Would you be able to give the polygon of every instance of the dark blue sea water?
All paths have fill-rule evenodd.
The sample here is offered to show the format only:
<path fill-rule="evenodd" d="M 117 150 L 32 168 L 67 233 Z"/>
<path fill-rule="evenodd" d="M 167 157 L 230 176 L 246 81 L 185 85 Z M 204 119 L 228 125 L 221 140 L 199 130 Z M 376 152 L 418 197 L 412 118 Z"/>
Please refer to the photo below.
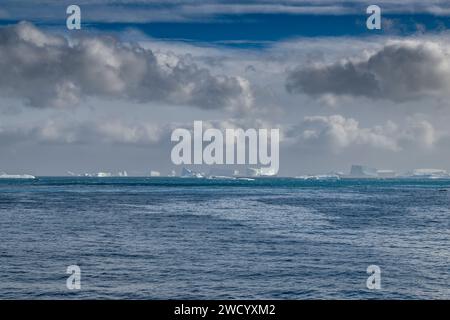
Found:
<path fill-rule="evenodd" d="M 244 298 L 249 299 L 286 299 L 339 298 L 450 299 L 450 181 L 379 180 L 304 181 L 292 179 L 259 179 L 255 181 L 228 181 L 170 178 L 40 178 L 34 181 L 0 180 L 0 298 L 43 298 L 208 299 Z M 81 268 L 81 290 L 71 291 L 66 288 L 66 267 L 74 264 Z M 371 263 L 381 267 L 381 290 L 366 289 L 367 268 Z"/>

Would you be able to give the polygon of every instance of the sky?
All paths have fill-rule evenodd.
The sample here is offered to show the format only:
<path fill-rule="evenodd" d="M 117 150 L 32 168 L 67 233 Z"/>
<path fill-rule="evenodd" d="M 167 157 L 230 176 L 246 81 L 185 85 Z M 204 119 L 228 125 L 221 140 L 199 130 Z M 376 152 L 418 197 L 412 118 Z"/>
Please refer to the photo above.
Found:
<path fill-rule="evenodd" d="M 0 172 L 42 175 L 66 175 L 68 171 L 76 173 L 125 170 L 131 175 L 148 175 L 152 169 L 167 174 L 182 167 L 171 164 L 170 153 L 174 144 L 169 139 L 174 128 L 192 129 L 194 120 L 202 120 L 205 126 L 219 128 L 280 128 L 280 176 L 348 171 L 351 163 L 404 172 L 417 168 L 440 168 L 450 170 L 450 104 L 450 32 L 450 3 L 445 1 L 386 0 L 382 1 L 287 0 L 283 1 L 106 0 L 52 1 L 3 0 L 0 6 Z M 366 8 L 372 4 L 380 5 L 382 16 L 382 30 L 368 30 Z M 68 30 L 66 9 L 71 3 L 81 7 L 81 30 Z"/>

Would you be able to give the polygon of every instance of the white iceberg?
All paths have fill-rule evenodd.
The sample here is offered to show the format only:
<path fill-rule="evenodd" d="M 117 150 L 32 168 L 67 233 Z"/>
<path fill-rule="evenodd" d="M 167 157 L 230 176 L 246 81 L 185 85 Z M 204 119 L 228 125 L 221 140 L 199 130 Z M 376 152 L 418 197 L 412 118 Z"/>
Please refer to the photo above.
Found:
<path fill-rule="evenodd" d="M 112 174 L 108 172 L 98 172 L 96 175 L 96 177 L 102 177 L 100 178 L 107 177 L 112 177 Z"/>
<path fill-rule="evenodd" d="M 396 171 L 392 170 L 377 170 L 377 177 L 380 178 L 386 179 L 387 178 L 393 178 L 397 177 L 397 175 Z"/>
<path fill-rule="evenodd" d="M 26 174 L 8 174 L 3 172 L 1 173 L 0 174 L 0 179 L 35 179 L 36 177 L 32 175 Z"/>
<path fill-rule="evenodd" d="M 406 175 L 407 178 L 412 178 L 431 179 L 446 179 L 450 177 L 449 173 L 446 170 L 442 169 L 416 169 Z"/>
<path fill-rule="evenodd" d="M 162 174 L 158 171 L 151 170 L 150 172 L 150 176 L 153 177 L 160 177 L 161 175 Z"/>
<path fill-rule="evenodd" d="M 254 168 L 251 167 L 247 168 L 247 176 L 252 177 L 273 177 L 277 175 L 277 172 L 273 169 L 268 167 Z"/>
<path fill-rule="evenodd" d="M 339 175 L 332 174 L 328 175 L 306 175 L 294 177 L 297 179 L 308 180 L 317 180 L 317 181 L 332 180 L 330 181 L 340 180 L 340 176 Z"/>
<path fill-rule="evenodd" d="M 183 167 L 182 170 L 180 177 L 189 178 L 205 178 L 205 175 L 203 173 L 197 172 L 194 171 Z"/>

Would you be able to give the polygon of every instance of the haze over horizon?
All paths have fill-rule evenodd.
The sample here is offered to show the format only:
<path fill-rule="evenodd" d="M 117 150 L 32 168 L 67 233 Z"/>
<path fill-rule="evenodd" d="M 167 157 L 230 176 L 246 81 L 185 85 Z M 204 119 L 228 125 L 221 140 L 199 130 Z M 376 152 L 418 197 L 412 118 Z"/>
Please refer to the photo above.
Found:
<path fill-rule="evenodd" d="M 437 1 L 430 2 L 386 0 L 376 2 L 382 9 L 382 31 L 369 31 L 366 26 L 368 0 L 343 2 L 331 0 L 291 1 L 256 0 L 238 4 L 233 1 L 204 1 L 196 5 L 189 1 L 104 0 L 76 1 L 82 11 L 82 30 L 66 30 L 66 1 L 44 1 L 46 10 L 38 8 L 31 2 L 4 0 L 0 8 L 0 171 L 38 175 L 66 175 L 68 171 L 79 173 L 104 171 L 143 174 L 155 169 L 163 174 L 182 169 L 171 164 L 171 132 L 176 128 L 192 129 L 194 120 L 201 120 L 208 126 L 223 130 L 227 128 L 280 128 L 280 177 L 348 170 L 353 163 L 381 169 L 391 169 L 401 173 L 418 168 L 450 169 L 450 103 L 450 33 L 450 5 Z"/>

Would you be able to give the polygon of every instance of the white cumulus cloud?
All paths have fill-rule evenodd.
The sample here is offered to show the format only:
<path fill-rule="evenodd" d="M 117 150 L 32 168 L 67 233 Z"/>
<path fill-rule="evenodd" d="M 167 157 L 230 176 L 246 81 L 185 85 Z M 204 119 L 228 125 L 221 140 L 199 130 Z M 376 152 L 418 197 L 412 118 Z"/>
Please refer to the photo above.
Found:
<path fill-rule="evenodd" d="M 400 151 L 407 146 L 413 146 L 417 148 L 430 148 L 437 142 L 439 138 L 438 134 L 432 125 L 427 121 L 413 118 L 408 119 L 405 125 L 401 126 L 391 121 L 387 121 L 384 125 L 379 125 L 366 128 L 362 127 L 358 121 L 352 118 L 347 118 L 341 115 L 333 115 L 331 116 L 317 116 L 305 117 L 301 123 L 286 130 L 286 136 L 288 141 L 295 144 L 329 150 L 336 153 L 351 147 L 358 146 L 367 146 L 373 148 L 395 152 Z"/>

